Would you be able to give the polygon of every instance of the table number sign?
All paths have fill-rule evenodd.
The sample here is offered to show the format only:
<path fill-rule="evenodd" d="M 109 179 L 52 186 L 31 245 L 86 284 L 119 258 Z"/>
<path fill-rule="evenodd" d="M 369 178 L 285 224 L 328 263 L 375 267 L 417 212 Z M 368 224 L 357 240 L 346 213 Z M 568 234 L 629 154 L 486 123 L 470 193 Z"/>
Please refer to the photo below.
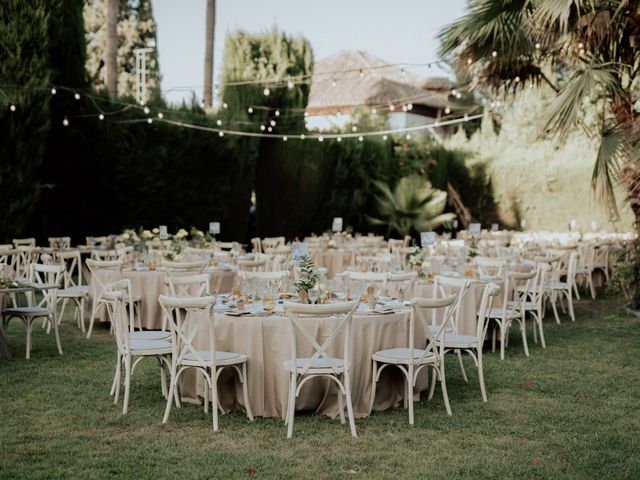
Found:
<path fill-rule="evenodd" d="M 304 257 L 309 257 L 309 250 L 307 244 L 296 242 L 291 245 L 292 258 L 294 261 L 298 261 Z"/>
<path fill-rule="evenodd" d="M 332 231 L 335 232 L 341 232 L 343 228 L 343 218 L 341 217 L 335 217 L 333 220 L 332 227 Z"/>
<path fill-rule="evenodd" d="M 472 235 L 479 235 L 481 232 L 481 224 L 479 223 L 471 223 L 469 226 L 469 233 Z"/>
<path fill-rule="evenodd" d="M 577 222 L 576 223 L 576 219 L 571 219 L 569 223 L 569 228 L 571 231 L 575 230 Z"/>
<path fill-rule="evenodd" d="M 209 225 L 209 233 L 212 235 L 216 235 L 220 234 L 220 222 L 210 222 Z"/>
<path fill-rule="evenodd" d="M 491 231 L 494 232 L 498 232 L 499 230 L 499 225 L 497 223 L 493 223 L 491 226 Z"/>
<path fill-rule="evenodd" d="M 168 233 L 167 226 L 165 225 L 160 225 L 159 228 L 159 236 L 160 240 L 167 240 L 168 238 Z"/>
<path fill-rule="evenodd" d="M 421 246 L 423 247 L 431 245 L 434 245 L 436 242 L 436 236 L 435 232 L 431 231 L 427 232 L 421 232 L 420 236 L 421 240 Z"/>
<path fill-rule="evenodd" d="M 526 219 L 521 219 L 520 224 L 520 225 L 522 229 L 526 228 L 527 224 L 527 223 Z"/>
<path fill-rule="evenodd" d="M 454 229 L 457 229 L 459 224 L 459 223 L 457 219 L 455 219 L 452 221 L 452 225 Z"/>

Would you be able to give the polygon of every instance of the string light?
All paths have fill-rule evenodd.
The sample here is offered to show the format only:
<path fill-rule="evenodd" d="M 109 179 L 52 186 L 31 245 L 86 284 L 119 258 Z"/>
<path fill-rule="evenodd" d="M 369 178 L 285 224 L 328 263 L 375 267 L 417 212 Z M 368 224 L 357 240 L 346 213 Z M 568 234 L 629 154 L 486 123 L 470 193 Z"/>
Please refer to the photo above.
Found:
<path fill-rule="evenodd" d="M 372 107 L 371 113 L 374 115 L 378 114 L 377 113 L 377 109 L 374 107 L 373 109 Z"/>
<path fill-rule="evenodd" d="M 408 140 L 411 140 L 412 136 L 411 138 L 411 134 L 407 133 L 405 137 L 407 141 Z"/>
<path fill-rule="evenodd" d="M 272 127 L 277 125 L 276 124 L 276 123 L 273 119 L 272 121 L 271 119 L 270 124 Z"/>
<path fill-rule="evenodd" d="M 217 125 L 220 126 L 222 125 L 222 122 L 219 118 L 216 122 Z"/>
<path fill-rule="evenodd" d="M 98 118 L 100 119 L 98 120 L 102 120 L 101 121 L 105 119 L 103 118 L 105 118 L 103 114 L 101 114 L 103 113 L 99 114 Z"/>
<path fill-rule="evenodd" d="M 79 93 L 75 93 L 74 96 L 74 97 L 76 100 L 80 100 L 81 97 Z"/>
<path fill-rule="evenodd" d="M 266 129 L 265 125 L 261 125 L 260 128 L 261 131 L 264 131 Z"/>
<path fill-rule="evenodd" d="M 402 107 L 403 112 L 407 112 L 407 107 L 408 106 L 404 105 Z"/>
<path fill-rule="evenodd" d="M 358 141 L 362 142 L 363 140 L 363 136 L 359 136 L 358 139 Z"/>
<path fill-rule="evenodd" d="M 222 104 L 223 108 L 226 109 L 228 108 L 228 104 L 226 102 Z"/>
<path fill-rule="evenodd" d="M 249 107 L 247 110 L 249 114 L 252 114 L 254 110 L 253 109 L 252 107 Z"/>
<path fill-rule="evenodd" d="M 163 119 L 164 116 L 162 112 L 159 112 L 157 116 L 158 116 L 159 119 Z"/>
<path fill-rule="evenodd" d="M 62 122 L 63 126 L 67 127 L 68 125 L 69 127 L 69 120 L 65 117 Z"/>
<path fill-rule="evenodd" d="M 269 96 L 270 94 L 270 92 L 269 88 L 265 88 L 263 91 L 264 96 Z"/>
<path fill-rule="evenodd" d="M 277 109 L 274 113 L 276 117 L 280 116 L 280 111 L 278 110 Z"/>
<path fill-rule="evenodd" d="M 51 89 L 51 94 L 54 95 L 58 92 L 57 91 L 55 87 Z"/>
<path fill-rule="evenodd" d="M 321 142 L 325 141 L 324 140 L 324 138 L 325 137 L 322 136 L 318 137 L 318 141 Z"/>
<path fill-rule="evenodd" d="M 387 141 L 388 138 L 387 135 L 383 135 L 382 138 L 383 141 Z"/>
<path fill-rule="evenodd" d="M 407 110 L 411 111 L 413 108 L 412 102 L 411 104 L 410 102 L 407 106 Z"/>
<path fill-rule="evenodd" d="M 467 65 L 471 65 L 472 63 L 472 59 L 470 58 L 468 59 L 467 60 Z"/>
<path fill-rule="evenodd" d="M 291 89 L 295 86 L 294 85 L 293 81 L 289 79 L 287 83 L 287 87 L 290 89 Z"/>
<path fill-rule="evenodd" d="M 9 108 L 11 112 L 15 112 L 17 108 L 15 104 L 11 104 Z"/>
<path fill-rule="evenodd" d="M 457 92 L 455 96 L 457 99 L 461 99 L 462 95 L 460 92 Z"/>
<path fill-rule="evenodd" d="M 268 129 L 267 130 L 269 133 L 272 132 L 272 127 L 270 126 L 266 128 Z"/>
<path fill-rule="evenodd" d="M 154 121 L 150 118 L 148 118 L 147 121 L 148 124 L 152 124 L 153 122 Z"/>
<path fill-rule="evenodd" d="M 150 112 L 150 110 L 146 105 L 143 110 L 145 114 L 149 114 Z"/>
<path fill-rule="evenodd" d="M 351 132 L 357 132 L 357 130 L 358 130 L 356 125 L 353 125 L 351 130 L 353 131 Z"/>
<path fill-rule="evenodd" d="M 219 137 L 223 137 L 224 136 L 224 132 L 223 131 L 219 131 L 221 132 L 218 132 Z"/>
<path fill-rule="evenodd" d="M 339 144 L 342 140 L 342 137 L 338 136 L 336 139 L 336 140 Z"/>
<path fill-rule="evenodd" d="M 285 143 L 288 139 L 288 138 L 287 136 L 283 136 L 282 139 Z"/>
<path fill-rule="evenodd" d="M 389 110 L 392 111 L 396 110 L 395 109 L 395 106 L 392 104 L 389 105 Z"/>
<path fill-rule="evenodd" d="M 464 121 L 468 121 L 469 117 L 468 114 L 465 113 L 463 117 Z"/>
<path fill-rule="evenodd" d="M 300 137 L 301 140 L 304 140 L 306 138 L 304 134 L 301 134 Z"/>
<path fill-rule="evenodd" d="M 497 51 L 494 50 L 492 53 L 492 57 L 495 57 L 493 58 L 497 57 Z"/>
<path fill-rule="evenodd" d="M 514 80 L 516 83 L 520 82 L 520 77 L 518 76 L 516 76 Z"/>
<path fill-rule="evenodd" d="M 446 115 L 447 114 L 450 114 L 451 111 L 449 107 L 446 107 L 444 111 Z"/>

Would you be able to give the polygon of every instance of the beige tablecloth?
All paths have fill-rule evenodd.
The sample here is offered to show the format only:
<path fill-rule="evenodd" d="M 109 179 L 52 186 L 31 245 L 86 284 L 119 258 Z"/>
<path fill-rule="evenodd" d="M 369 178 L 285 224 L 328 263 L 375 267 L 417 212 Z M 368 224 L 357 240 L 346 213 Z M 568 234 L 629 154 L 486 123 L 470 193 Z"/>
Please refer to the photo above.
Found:
<path fill-rule="evenodd" d="M 290 333 L 289 320 L 281 316 L 248 316 L 234 317 L 216 314 L 217 350 L 248 354 L 248 382 L 251 406 L 254 416 L 284 416 L 287 404 L 288 374 L 283 367 L 283 361 L 290 359 Z M 356 315 L 353 319 L 351 345 L 351 381 L 354 415 L 361 418 L 369 414 L 372 368 L 371 354 L 382 349 L 407 346 L 409 309 L 400 312 L 384 315 Z M 296 403 L 297 410 L 306 410 L 328 415 L 334 418 L 338 416 L 338 408 L 336 390 L 326 379 L 313 379 L 304 384 Z M 403 385 L 401 372 L 394 368 L 386 368 L 377 387 L 374 410 L 383 410 L 399 404 L 402 399 Z M 221 376 L 219 382 L 220 401 L 225 411 L 243 408 L 242 390 L 236 376 L 231 369 L 227 375 Z M 203 396 L 205 382 L 201 374 L 192 370 L 184 373 L 181 394 L 186 401 L 196 401 Z M 323 341 L 335 323 L 335 319 L 305 319 L 305 325 L 318 341 Z M 312 349 L 298 338 L 298 356 L 311 355 Z M 424 348 L 426 337 L 421 329 L 416 329 L 416 347 Z M 342 341 L 338 341 L 329 354 L 342 356 Z M 197 348 L 207 349 L 208 338 L 204 333 L 199 338 Z M 425 372 L 418 384 L 423 391 L 427 385 Z"/>
<path fill-rule="evenodd" d="M 330 279 L 334 278 L 336 274 L 344 272 L 347 268 L 347 267 L 353 263 L 353 252 L 341 249 L 329 249 L 325 251 L 313 251 L 311 255 L 312 260 L 319 266 L 327 269 L 327 278 Z"/>
<path fill-rule="evenodd" d="M 168 294 L 168 290 L 164 282 L 167 272 L 160 270 L 147 271 L 125 270 L 121 273 L 113 271 L 99 271 L 100 280 L 105 283 L 115 282 L 121 278 L 130 279 L 133 295 L 141 296 L 140 309 L 141 327 L 148 329 L 160 329 L 162 325 L 161 309 L 158 300 L 158 296 Z M 212 268 L 207 270 L 211 277 L 212 288 L 220 280 L 220 292 L 230 292 L 233 287 L 236 275 L 235 271 Z M 105 309 L 100 309 L 99 316 L 100 320 L 107 321 Z M 90 292 L 92 292 L 94 278 L 90 282 Z"/>

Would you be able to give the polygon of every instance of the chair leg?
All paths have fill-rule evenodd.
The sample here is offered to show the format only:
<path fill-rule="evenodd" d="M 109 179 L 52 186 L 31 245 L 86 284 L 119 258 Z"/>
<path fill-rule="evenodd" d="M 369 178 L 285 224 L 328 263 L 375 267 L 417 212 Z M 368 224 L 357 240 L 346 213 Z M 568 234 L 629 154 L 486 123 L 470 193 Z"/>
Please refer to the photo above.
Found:
<path fill-rule="evenodd" d="M 556 321 L 557 325 L 561 323 L 558 315 L 555 298 L 554 297 L 551 301 L 552 308 Z"/>
<path fill-rule="evenodd" d="M 110 396 L 112 396 L 115 394 L 117 381 L 118 377 L 118 373 L 120 366 L 120 356 L 118 352 L 117 357 L 116 370 L 114 373 L 114 378 L 112 383 L 112 387 L 110 392 Z"/>
<path fill-rule="evenodd" d="M 592 299 L 596 300 L 596 293 L 593 281 L 593 276 L 591 272 L 588 277 L 588 283 Z"/>
<path fill-rule="evenodd" d="M 117 404 L 119 400 L 120 389 L 122 380 L 121 381 L 123 357 L 118 353 L 118 360 L 116 374 L 114 379 L 115 385 L 114 400 L 114 404 Z"/>
<path fill-rule="evenodd" d="M 218 402 L 217 381 L 218 373 L 215 369 L 211 369 L 211 381 L 212 403 L 213 425 L 213 430 L 218 432 L 219 428 Z"/>
<path fill-rule="evenodd" d="M 177 372 L 177 368 L 174 359 L 172 358 L 170 381 L 169 392 L 167 398 L 167 402 L 163 419 L 162 423 L 167 423 L 171 409 L 172 404 L 176 395 L 176 386 L 177 380 L 176 376 Z"/>
<path fill-rule="evenodd" d="M 533 319 L 533 330 L 532 328 L 533 340 L 536 345 L 538 343 L 537 332 L 537 312 L 533 310 L 530 310 L 530 314 Z"/>
<path fill-rule="evenodd" d="M 522 336 L 523 346 L 526 358 L 527 357 L 529 357 L 529 352 L 527 339 L 526 334 L 526 323 L 524 314 L 523 314 L 521 319 L 519 323 L 520 323 L 521 334 Z"/>
<path fill-rule="evenodd" d="M 97 311 L 97 306 L 95 297 L 92 301 L 92 308 L 90 321 L 89 326 L 87 333 L 87 339 L 89 339 L 91 335 L 93 328 L 96 315 Z"/>
<path fill-rule="evenodd" d="M 575 323 L 575 317 L 571 292 L 570 290 L 564 292 L 567 298 L 569 315 L 573 323 L 574 321 Z"/>
<path fill-rule="evenodd" d="M 477 349 L 478 371 L 479 380 L 482 398 L 483 402 L 487 403 L 487 398 L 484 377 L 483 368 L 482 345 L 480 344 Z"/>
<path fill-rule="evenodd" d="M 297 376 L 295 372 L 292 372 L 290 375 L 289 393 L 287 413 L 287 438 L 292 438 L 293 432 L 293 425 L 295 413 L 295 409 L 296 391 L 297 386 L 296 384 Z"/>
<path fill-rule="evenodd" d="M 79 312 L 80 324 L 82 333 L 85 333 L 85 299 L 83 296 L 80 300 L 79 308 Z"/>
<path fill-rule="evenodd" d="M 60 355 L 63 355 L 62 347 L 61 346 L 58 328 L 58 324 L 57 319 L 53 315 L 50 319 L 50 324 L 54 325 L 53 326 L 56 341 L 57 349 Z"/>
<path fill-rule="evenodd" d="M 373 411 L 373 407 L 375 402 L 375 397 L 377 382 L 376 383 L 377 369 L 377 362 L 374 360 L 372 361 L 373 365 L 372 376 L 371 391 L 369 409 L 369 413 L 370 415 Z"/>
<path fill-rule="evenodd" d="M 165 365 L 162 360 L 159 360 L 160 364 L 160 368 L 161 390 L 162 393 L 164 399 L 167 397 L 167 383 L 166 376 Z"/>
<path fill-rule="evenodd" d="M 123 415 L 126 415 L 128 411 L 128 407 L 130 391 L 131 375 L 131 356 L 127 355 L 124 359 L 125 367 L 125 386 L 124 384 L 125 391 L 123 403 Z"/>
<path fill-rule="evenodd" d="M 447 391 L 445 374 L 444 357 L 439 368 L 441 388 L 447 414 L 452 417 L 452 413 L 450 405 Z"/>
<path fill-rule="evenodd" d="M 245 361 L 242 366 L 243 386 L 243 399 L 244 397 L 245 409 L 248 417 L 252 422 L 254 419 L 251 408 L 250 401 L 248 391 L 247 365 Z"/>
<path fill-rule="evenodd" d="M 408 394 L 407 397 L 408 406 L 409 420 L 410 425 L 413 426 L 414 424 L 414 410 L 413 387 L 413 381 L 409 374 L 412 370 L 409 370 L 406 376 L 406 390 Z"/>
<path fill-rule="evenodd" d="M 346 393 L 347 410 L 350 427 L 351 433 L 353 437 L 357 437 L 357 433 L 356 431 L 353 410 L 351 394 L 350 378 L 347 370 L 344 375 L 344 379 L 343 381 Z"/>
<path fill-rule="evenodd" d="M 507 326 L 501 322 L 499 325 L 500 325 L 500 356 L 501 360 L 504 360 L 505 345 L 505 341 L 506 333 Z"/>
<path fill-rule="evenodd" d="M 203 396 L 203 401 L 204 405 L 203 407 L 205 415 L 209 410 L 209 387 L 205 377 L 204 391 Z"/>
<path fill-rule="evenodd" d="M 578 289 L 577 282 L 574 281 L 573 284 L 573 288 L 577 299 L 580 299 L 580 297 Z"/>
<path fill-rule="evenodd" d="M 30 358 L 30 353 L 32 345 L 32 320 L 27 318 L 26 323 L 26 336 L 27 334 L 26 343 L 26 359 L 29 360 Z"/>
<path fill-rule="evenodd" d="M 468 380 L 464 366 L 462 355 L 461 351 L 458 348 L 456 351 L 458 359 L 461 372 L 465 383 L 468 383 Z"/>
<path fill-rule="evenodd" d="M 59 317 L 58 318 L 58 324 L 61 324 L 64 314 L 64 312 L 65 312 L 68 299 L 66 298 L 64 298 L 62 302 L 62 306 Z"/>
<path fill-rule="evenodd" d="M 429 391 L 428 400 L 431 400 L 433 397 L 435 389 L 436 381 L 438 375 L 436 375 L 436 371 L 435 373 L 434 371 L 431 380 L 431 382 Z"/>
<path fill-rule="evenodd" d="M 345 424 L 346 422 L 345 416 L 344 413 L 344 402 L 342 390 L 340 388 L 337 383 L 331 382 L 334 383 L 334 384 L 337 391 L 338 402 L 339 416 L 341 424 Z"/>

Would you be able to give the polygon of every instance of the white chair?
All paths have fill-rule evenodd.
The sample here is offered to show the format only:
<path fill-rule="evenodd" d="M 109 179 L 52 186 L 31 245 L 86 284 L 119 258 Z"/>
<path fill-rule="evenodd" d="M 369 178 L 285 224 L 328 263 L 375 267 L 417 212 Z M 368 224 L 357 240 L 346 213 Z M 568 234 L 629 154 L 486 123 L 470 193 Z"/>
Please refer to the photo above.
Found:
<path fill-rule="evenodd" d="M 87 236 L 86 239 L 86 245 L 90 247 L 100 247 L 106 245 L 110 239 L 106 236 Z"/>
<path fill-rule="evenodd" d="M 254 260 L 238 260 L 237 264 L 238 264 L 239 271 L 258 272 L 265 271 L 268 260 L 266 257 Z"/>
<path fill-rule="evenodd" d="M 132 325 L 130 298 L 130 284 L 129 279 L 111 283 L 101 295 L 108 312 L 111 323 L 114 327 L 117 350 L 117 357 L 116 368 L 111 393 L 114 397 L 114 404 L 118 403 L 123 367 L 125 372 L 124 379 L 124 397 L 122 413 L 127 415 L 129 400 L 131 378 L 136 367 L 142 359 L 152 357 L 157 358 L 161 371 L 161 387 L 163 396 L 167 396 L 165 368 L 171 368 L 169 358 L 172 353 L 171 343 L 167 340 L 142 341 L 133 339 L 129 336 Z"/>
<path fill-rule="evenodd" d="M 89 287 L 82 284 L 82 263 L 80 251 L 76 251 L 58 252 L 55 255 L 57 262 L 64 267 L 63 278 L 63 288 L 58 290 L 57 295 L 58 302 L 62 301 L 62 306 L 58 320 L 58 324 L 62 321 L 68 300 L 74 301 L 75 306 L 74 317 L 83 334 L 85 331 L 85 324 L 84 320 L 85 306 L 85 301 L 88 300 L 89 292 Z"/>
<path fill-rule="evenodd" d="M 575 323 L 575 317 L 573 305 L 573 287 L 575 280 L 576 269 L 579 255 L 577 252 L 571 252 L 564 281 L 554 281 L 551 285 L 552 292 L 551 301 L 553 311 L 557 323 L 561 323 L 557 311 L 556 301 L 559 299 L 563 310 L 564 311 L 563 297 L 566 297 L 568 305 L 568 309 L 571 320 Z"/>
<path fill-rule="evenodd" d="M 14 249 L 12 245 L 0 245 L 0 272 L 4 269 L 14 270 L 17 261 L 18 255 L 18 250 Z"/>
<path fill-rule="evenodd" d="M 536 273 L 537 272 L 521 273 L 511 271 L 506 274 L 505 279 L 502 306 L 491 308 L 488 315 L 489 319 L 494 320 L 498 330 L 494 330 L 492 340 L 492 350 L 495 351 L 496 332 L 500 333 L 500 354 L 501 360 L 504 360 L 504 354 L 509 331 L 511 324 L 515 321 L 519 324 L 525 356 L 529 357 L 528 345 L 526 335 L 526 303 L 529 298 L 529 292 L 532 286 Z M 513 294 L 513 300 L 510 304 L 509 300 Z"/>
<path fill-rule="evenodd" d="M 251 238 L 251 242 L 252 248 L 253 253 L 260 253 L 264 250 L 262 250 L 262 245 L 261 238 L 259 237 L 253 237 L 255 238 Z"/>
<path fill-rule="evenodd" d="M 122 260 L 116 249 L 108 249 L 106 250 L 92 250 L 90 258 L 93 260 L 104 261 L 111 261 Z"/>
<path fill-rule="evenodd" d="M 253 421 L 249 400 L 247 381 L 247 365 L 248 357 L 240 353 L 217 351 L 215 330 L 216 318 L 212 311 L 212 307 L 215 301 L 213 297 L 172 297 L 161 295 L 159 301 L 164 314 L 169 321 L 172 347 L 170 388 L 167 400 L 163 423 L 168 421 L 173 399 L 180 406 L 177 393 L 178 383 L 181 374 L 188 369 L 196 369 L 202 373 L 212 394 L 213 426 L 214 431 L 219 430 L 218 419 L 218 395 L 217 382 L 221 371 L 228 367 L 234 368 L 242 385 L 244 402 L 248 418 Z M 208 338 L 208 350 L 199 350 L 192 343 L 197 338 Z"/>
<path fill-rule="evenodd" d="M 394 273 L 390 274 L 387 285 L 392 292 L 399 297 L 402 301 L 413 296 L 413 288 L 418 276 L 418 272 L 407 272 L 405 273 Z"/>
<path fill-rule="evenodd" d="M 409 323 L 408 345 L 406 346 L 377 351 L 372 356 L 373 365 L 371 398 L 370 399 L 370 411 L 373 407 L 377 383 L 383 370 L 387 367 L 392 365 L 398 367 L 404 375 L 404 394 L 405 404 L 408 408 L 410 425 L 414 425 L 413 392 L 418 375 L 424 367 L 430 367 L 434 369 L 429 395 L 429 399 L 433 397 L 436 375 L 440 382 L 447 415 L 452 415 L 447 392 L 444 363 L 444 348 L 442 344 L 442 338 L 445 330 L 450 323 L 456 301 L 458 295 L 454 294 L 448 297 L 431 299 L 417 298 L 412 299 L 412 308 Z M 440 311 L 443 317 L 443 321 L 434 335 L 430 330 L 425 310 Z M 427 344 L 425 349 L 415 348 L 415 339 L 416 317 L 421 323 L 427 337 Z"/>
<path fill-rule="evenodd" d="M 267 252 L 267 249 L 274 248 L 282 247 L 286 245 L 286 240 L 284 236 L 278 237 L 267 237 L 261 240 L 263 251 Z"/>
<path fill-rule="evenodd" d="M 487 399 L 484 376 L 482 351 L 488 325 L 488 313 L 491 309 L 493 298 L 498 294 L 500 290 L 498 286 L 494 284 L 487 284 L 484 288 L 480 306 L 477 314 L 476 335 L 463 335 L 452 332 L 445 332 L 441 340 L 436 338 L 437 346 L 444 345 L 444 354 L 451 351 L 462 352 L 466 352 L 471 356 L 478 371 L 482 400 L 487 403 Z"/>
<path fill-rule="evenodd" d="M 283 270 L 284 271 L 266 272 L 250 272 L 242 271 L 238 273 L 241 283 L 244 283 L 249 292 L 254 298 L 257 296 L 262 296 L 266 294 L 276 295 L 280 288 L 284 287 L 284 284 L 289 275 L 289 271 Z"/>
<path fill-rule="evenodd" d="M 353 302 L 313 305 L 294 303 L 285 304 L 285 315 L 290 320 L 291 359 L 284 362 L 284 368 L 290 375 L 288 403 L 285 421 L 287 425 L 287 437 L 292 438 L 295 412 L 295 403 L 302 387 L 309 379 L 319 377 L 327 377 L 339 388 L 338 397 L 339 412 L 341 423 L 345 424 L 343 401 L 343 394 L 345 398 L 349 423 L 352 436 L 357 437 L 352 405 L 350 379 L 350 349 L 351 321 L 359 302 Z M 305 326 L 305 318 L 316 320 L 335 317 L 338 321 L 321 344 L 317 340 Z M 300 334 L 304 344 L 311 346 L 314 354 L 310 357 L 297 357 L 297 346 L 298 334 Z M 343 338 L 343 353 L 342 358 L 337 358 L 330 355 L 329 350 L 342 334 Z"/>
<path fill-rule="evenodd" d="M 602 271 L 605 277 L 605 282 L 609 285 L 610 277 L 610 272 L 609 274 L 610 266 L 610 250 L 608 245 L 598 245 L 595 251 L 594 262 L 593 266 L 594 270 L 598 269 Z"/>
<path fill-rule="evenodd" d="M 30 272 L 30 265 L 38 262 L 40 251 L 39 247 L 28 245 L 23 245 L 17 244 L 16 249 L 18 254 L 15 265 L 15 268 L 17 276 L 23 278 L 29 278 Z"/>
<path fill-rule="evenodd" d="M 393 257 L 388 254 L 383 255 L 356 255 L 355 265 L 358 270 L 376 272 L 390 272 L 392 268 Z"/>
<path fill-rule="evenodd" d="M 26 359 L 30 359 L 33 323 L 41 317 L 54 331 L 58 353 L 63 355 L 58 330 L 58 325 L 56 313 L 56 293 L 59 286 L 64 268 L 58 265 L 51 265 L 31 264 L 29 270 L 29 282 L 38 286 L 43 298 L 36 303 L 34 292 L 27 292 L 28 307 L 14 307 L 3 310 L 2 315 L 2 328 L 4 333 L 10 321 L 14 318 L 22 320 L 26 329 Z"/>
<path fill-rule="evenodd" d="M 26 238 L 18 239 L 16 238 L 12 240 L 12 242 L 16 248 L 21 247 L 19 246 L 35 247 L 36 245 L 36 239 L 34 238 Z"/>
<path fill-rule="evenodd" d="M 581 299 L 579 293 L 577 286 L 577 282 L 584 283 L 589 289 L 592 299 L 596 299 L 596 292 L 593 280 L 593 275 L 595 268 L 595 244 L 582 244 L 578 246 L 579 256 L 579 260 L 576 269 L 576 282 L 574 285 L 574 290 L 577 299 Z"/>
<path fill-rule="evenodd" d="M 67 236 L 65 237 L 49 237 L 48 240 L 50 248 L 57 250 L 65 249 L 69 249 L 71 246 L 71 238 Z"/>
<path fill-rule="evenodd" d="M 543 323 L 545 304 L 545 298 L 550 290 L 552 266 L 546 262 L 544 257 L 536 257 L 536 265 L 535 276 L 529 288 L 526 284 L 517 286 L 518 294 L 520 295 L 524 294 L 528 296 L 520 301 L 512 300 L 508 302 L 507 306 L 514 309 L 519 303 L 519 308 L 523 309 L 525 313 L 533 317 L 534 322 L 533 329 L 533 339 L 537 344 L 537 336 L 539 332 L 542 349 L 546 347 L 543 327 Z"/>
<path fill-rule="evenodd" d="M 192 297 L 215 296 L 216 292 L 212 292 L 210 281 L 210 276 L 207 274 L 198 274 L 196 275 L 174 276 L 169 276 L 165 277 L 164 282 L 168 288 L 170 297 Z M 163 316 L 162 325 L 162 330 L 166 331 L 167 319 Z"/>
<path fill-rule="evenodd" d="M 505 271 L 508 265 L 509 261 L 508 259 L 485 257 L 479 256 L 474 258 L 473 262 L 478 268 L 480 274 L 482 275 L 499 278 L 503 277 Z"/>
<path fill-rule="evenodd" d="M 197 274 L 202 273 L 205 267 L 206 263 L 202 261 L 179 262 L 173 261 L 169 261 L 165 260 L 162 264 L 163 268 L 170 274 L 177 273 L 188 273 Z"/>

